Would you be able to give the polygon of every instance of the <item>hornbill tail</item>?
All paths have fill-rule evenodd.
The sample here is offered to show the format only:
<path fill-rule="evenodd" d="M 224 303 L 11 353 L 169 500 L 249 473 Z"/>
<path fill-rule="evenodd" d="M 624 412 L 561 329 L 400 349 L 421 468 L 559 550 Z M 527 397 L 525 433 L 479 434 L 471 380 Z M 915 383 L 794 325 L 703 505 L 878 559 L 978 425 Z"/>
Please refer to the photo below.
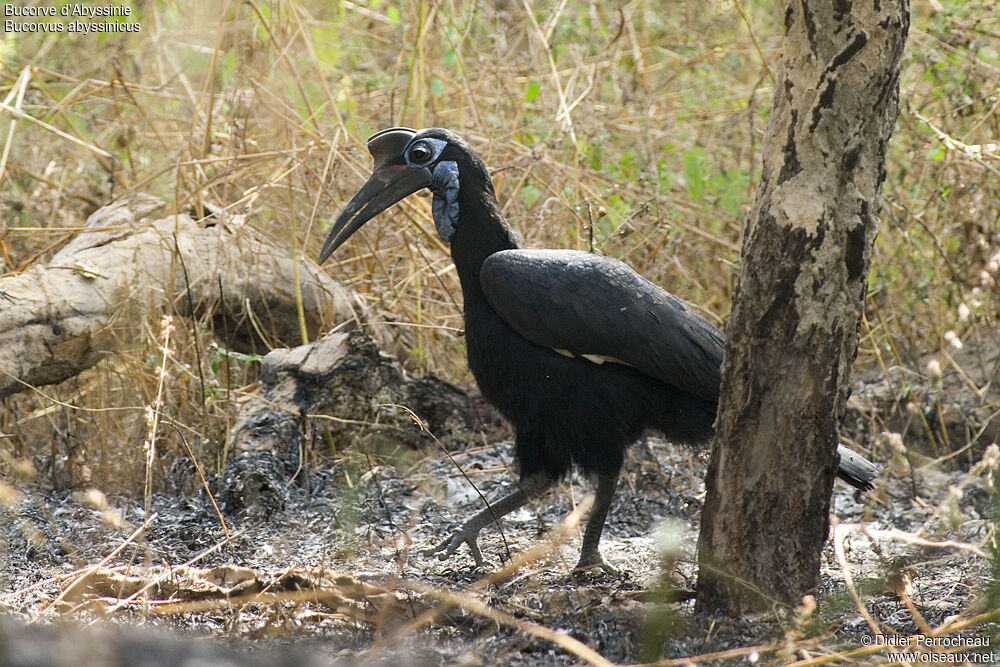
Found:
<path fill-rule="evenodd" d="M 874 481 L 880 472 L 880 468 L 856 452 L 842 445 L 838 445 L 838 452 L 839 460 L 838 475 L 846 482 L 858 489 L 868 492 L 874 488 Z"/>

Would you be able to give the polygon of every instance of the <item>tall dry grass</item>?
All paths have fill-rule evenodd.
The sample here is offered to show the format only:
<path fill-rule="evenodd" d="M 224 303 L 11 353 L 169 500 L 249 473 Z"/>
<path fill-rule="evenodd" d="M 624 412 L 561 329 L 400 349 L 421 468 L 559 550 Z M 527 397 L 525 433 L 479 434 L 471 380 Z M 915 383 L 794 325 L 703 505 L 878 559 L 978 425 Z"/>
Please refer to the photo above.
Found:
<path fill-rule="evenodd" d="M 530 246 L 584 248 L 621 258 L 721 323 L 727 316 L 744 220 L 753 196 L 783 29 L 777 4 L 761 0 L 707 3 L 636 0 L 615 7 L 577 0 L 463 2 L 243 2 L 236 1 L 133 3 L 140 34 L 94 36 L 9 34 L 2 37 L 0 259 L 7 274 L 44 260 L 95 208 L 131 190 L 158 193 L 175 210 L 201 214 L 206 204 L 245 214 L 255 229 L 312 258 L 329 222 L 367 176 L 370 165 L 363 141 L 372 132 L 391 125 L 448 127 L 467 137 L 492 169 L 504 210 Z M 869 312 L 859 362 L 924 370 L 918 361 L 924 354 L 956 349 L 949 341 L 982 342 L 995 333 L 1000 227 L 1000 18 L 992 1 L 922 0 L 913 5 L 913 27 L 902 78 L 900 119 L 890 149 L 882 223 L 873 263 Z M 142 408 L 155 400 L 160 369 L 168 376 L 160 401 L 166 421 L 158 447 L 162 466 L 191 447 L 209 468 L 222 465 L 222 441 L 239 397 L 253 380 L 254 362 L 212 346 L 207 322 L 178 322 L 171 360 L 157 353 L 159 313 L 137 308 L 123 327 L 121 351 L 75 381 L 8 399 L 0 415 L 6 461 L 29 456 L 48 460 L 43 472 L 58 486 L 96 484 L 108 490 L 141 488 L 145 472 L 141 447 L 147 427 Z M 406 334 L 409 367 L 471 384 L 465 365 L 458 281 L 446 250 L 430 223 L 428 199 L 417 197 L 372 222 L 329 263 L 329 272 L 359 292 Z"/>

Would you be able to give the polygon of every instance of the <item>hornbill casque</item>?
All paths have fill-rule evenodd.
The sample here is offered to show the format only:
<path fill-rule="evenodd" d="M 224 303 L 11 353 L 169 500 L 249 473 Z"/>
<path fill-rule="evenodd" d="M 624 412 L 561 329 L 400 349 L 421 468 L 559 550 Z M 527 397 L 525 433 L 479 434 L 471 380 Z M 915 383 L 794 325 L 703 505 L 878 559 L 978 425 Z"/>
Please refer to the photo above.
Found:
<path fill-rule="evenodd" d="M 595 503 L 584 532 L 578 571 L 599 567 L 612 572 L 599 553 L 599 541 L 622 468 L 625 448 L 649 429 L 661 431 L 670 441 L 698 445 L 711 439 L 719 398 L 724 335 L 674 296 L 647 280 L 619 260 L 580 251 L 523 249 L 501 213 L 487 167 L 463 139 L 448 130 L 393 128 L 374 134 L 367 143 L 375 162 L 372 176 L 347 205 L 330 230 L 319 256 L 320 264 L 368 220 L 425 186 L 432 192 L 432 214 L 438 234 L 449 246 L 462 287 L 468 364 L 484 397 L 512 424 L 516 432 L 515 452 L 520 468 L 519 488 L 473 516 L 432 551 L 445 558 L 467 543 L 478 566 L 483 561 L 476 539 L 481 529 L 546 491 L 575 465 L 597 480 Z M 871 489 L 878 468 L 842 444 L 839 448 L 839 476 L 858 489 Z"/>

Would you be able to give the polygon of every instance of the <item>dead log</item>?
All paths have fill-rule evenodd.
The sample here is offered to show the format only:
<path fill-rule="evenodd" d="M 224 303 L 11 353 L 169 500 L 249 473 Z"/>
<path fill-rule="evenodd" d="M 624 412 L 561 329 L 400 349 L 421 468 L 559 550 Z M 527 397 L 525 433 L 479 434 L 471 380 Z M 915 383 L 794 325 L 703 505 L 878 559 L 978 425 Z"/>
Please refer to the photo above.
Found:
<path fill-rule="evenodd" d="M 94 212 L 86 224 L 96 230 L 81 233 L 44 265 L 34 265 L 21 274 L 0 278 L 0 398 L 37 386 L 59 383 L 96 364 L 122 341 L 134 340 L 139 324 L 153 312 L 169 312 L 206 318 L 228 347 L 241 351 L 260 351 L 301 342 L 295 292 L 296 260 L 284 249 L 263 238 L 237 216 L 208 218 L 198 222 L 183 214 L 154 218 L 164 202 L 147 195 L 137 195 Z M 311 339 L 334 324 L 356 319 L 356 306 L 348 292 L 308 261 L 297 261 L 306 327 Z"/>
<path fill-rule="evenodd" d="M 395 358 L 386 354 L 362 331 L 334 332 L 308 345 L 270 351 L 262 360 L 259 391 L 245 403 L 231 435 L 230 449 L 238 452 L 283 451 L 287 448 L 298 448 L 311 429 L 321 422 L 340 450 L 345 440 L 349 446 L 364 444 L 376 447 L 384 440 L 415 447 L 425 444 L 435 436 L 474 439 L 481 430 L 481 410 L 465 391 L 432 375 L 410 377 Z M 317 422 L 310 427 L 306 420 Z"/>
<path fill-rule="evenodd" d="M 338 450 L 391 451 L 399 447 L 418 448 L 442 441 L 449 448 L 499 437 L 503 427 L 497 415 L 481 398 L 432 375 L 410 376 L 393 356 L 387 355 L 361 330 L 348 332 L 334 332 L 308 345 L 270 351 L 261 361 L 260 388 L 244 402 L 228 442 L 227 450 L 237 454 L 226 466 L 217 495 L 221 505 L 229 515 L 246 513 L 267 515 L 284 505 L 289 480 L 295 476 L 300 483 L 309 485 L 309 453 L 332 446 Z"/>

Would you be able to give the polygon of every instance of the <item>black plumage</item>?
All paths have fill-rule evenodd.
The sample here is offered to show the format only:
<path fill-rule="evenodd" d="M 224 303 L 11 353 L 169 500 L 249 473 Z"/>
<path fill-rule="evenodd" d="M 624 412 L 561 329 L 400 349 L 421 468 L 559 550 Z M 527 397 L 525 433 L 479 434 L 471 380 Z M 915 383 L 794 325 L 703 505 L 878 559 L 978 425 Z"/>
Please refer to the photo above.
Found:
<path fill-rule="evenodd" d="M 515 452 L 520 466 L 520 488 L 475 515 L 436 549 L 444 558 L 466 542 L 478 563 L 483 561 L 475 539 L 482 528 L 545 491 L 575 465 L 597 479 L 596 502 L 586 528 L 578 568 L 608 567 L 599 555 L 598 544 L 622 466 L 625 448 L 649 429 L 662 432 L 670 441 L 699 445 L 710 440 L 718 402 L 724 335 L 679 300 L 617 260 L 575 250 L 523 250 L 502 215 L 485 164 L 460 137 L 446 130 L 393 128 L 374 135 L 368 143 L 375 160 L 374 175 L 350 202 L 329 233 L 320 256 L 321 263 L 368 219 L 424 186 L 432 190 L 434 220 L 440 236 L 449 243 L 463 291 L 468 362 L 484 397 L 499 409 L 516 430 Z M 878 469 L 858 454 L 840 446 L 840 476 L 858 488 L 869 489 Z"/>

